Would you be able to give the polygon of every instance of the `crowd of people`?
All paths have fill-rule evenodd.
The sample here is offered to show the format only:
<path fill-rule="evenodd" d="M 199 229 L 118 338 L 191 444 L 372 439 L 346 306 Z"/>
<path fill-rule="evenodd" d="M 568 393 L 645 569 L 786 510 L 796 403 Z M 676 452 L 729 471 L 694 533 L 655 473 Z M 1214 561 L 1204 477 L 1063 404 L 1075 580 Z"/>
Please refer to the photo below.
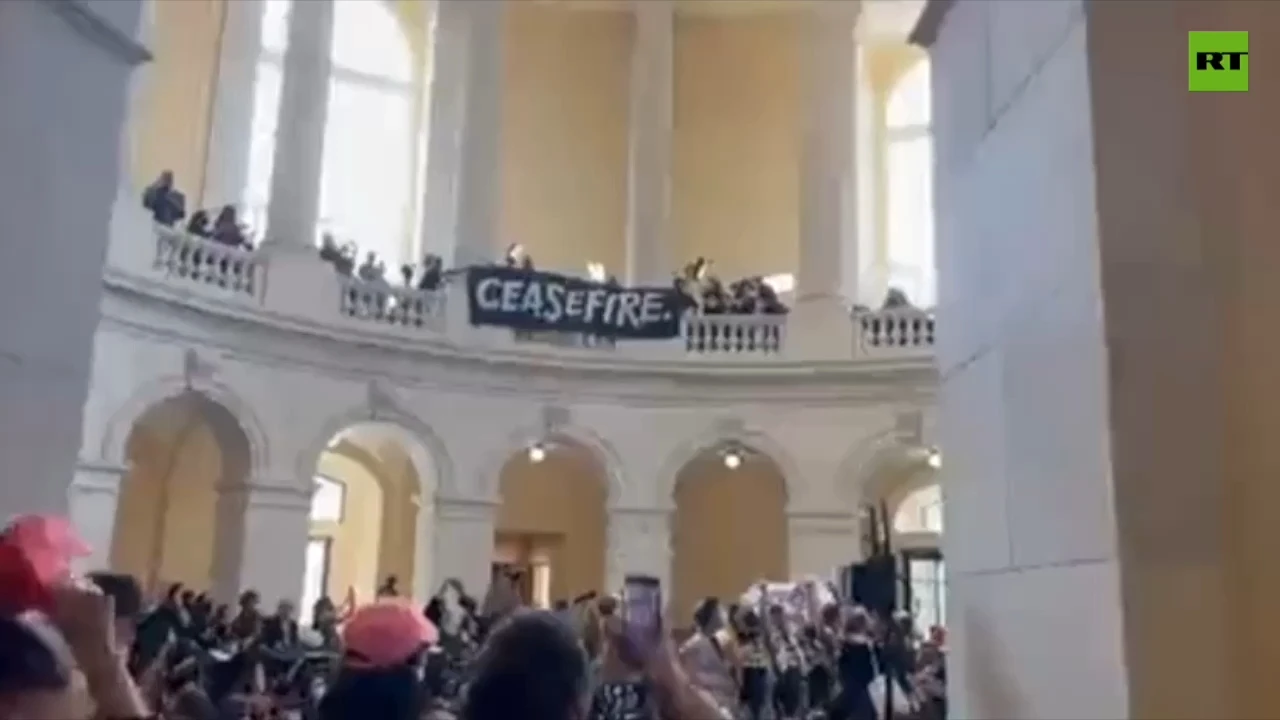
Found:
<path fill-rule="evenodd" d="M 175 187 L 173 171 L 165 170 L 143 191 L 142 204 L 157 224 L 172 228 L 186 221 L 182 226 L 187 233 L 212 241 L 220 245 L 252 251 L 254 247 L 250 231 L 240 220 L 235 206 L 227 205 L 215 210 L 198 210 L 187 217 L 185 195 Z"/>
<path fill-rule="evenodd" d="M 713 273 L 711 260 L 699 256 L 673 276 L 673 286 L 685 300 L 688 308 L 707 315 L 785 314 L 788 310 L 776 291 L 762 276 L 750 276 L 726 283 Z M 187 219 L 185 195 L 175 187 L 173 172 L 166 170 L 143 193 L 143 204 L 158 224 L 174 228 L 185 219 L 184 229 L 189 233 L 228 246 L 252 250 L 254 246 L 249 231 L 238 217 L 236 208 L 231 205 L 220 208 L 213 215 L 207 210 L 198 210 Z M 368 251 L 361 262 L 358 245 L 353 241 L 341 242 L 331 233 L 322 234 L 318 255 L 343 277 L 353 277 L 370 285 L 391 288 L 387 264 L 376 252 Z M 418 264 L 403 264 L 399 270 L 403 287 L 427 291 L 437 290 L 456 270 L 446 270 L 442 257 L 428 252 Z M 504 266 L 532 271 L 536 269 L 533 259 L 523 245 L 511 244 L 498 262 Z M 616 275 L 601 279 L 606 285 L 618 286 Z"/>
<path fill-rule="evenodd" d="M 657 720 L 941 720 L 946 714 L 945 634 L 936 627 L 922 640 L 904 615 L 878 621 L 860 607 L 832 600 L 802 610 L 769 600 L 728 604 L 711 597 L 700 603 L 686 632 L 670 632 L 675 623 L 632 624 L 627 597 L 589 593 L 548 611 L 522 607 L 515 578 L 497 572 L 483 602 L 477 602 L 457 580 L 448 581 L 423 609 L 400 597 L 394 578 L 387 579 L 371 602 L 316 600 L 307 626 L 299 623 L 292 602 L 281 601 L 267 614 L 257 593 L 244 591 L 234 609 L 174 584 L 150 607 L 138 582 L 127 574 L 97 573 L 80 580 L 50 559 L 67 541 L 32 548 L 14 524 L 0 536 L 0 720 L 160 719 L 171 720 Z"/>
<path fill-rule="evenodd" d="M 775 289 L 760 276 L 750 276 L 726 283 L 711 271 L 712 261 L 699 256 L 683 268 L 673 279 L 675 288 L 686 299 L 688 306 L 705 315 L 747 315 L 764 314 L 775 315 L 788 313 L 788 308 L 781 300 Z"/>

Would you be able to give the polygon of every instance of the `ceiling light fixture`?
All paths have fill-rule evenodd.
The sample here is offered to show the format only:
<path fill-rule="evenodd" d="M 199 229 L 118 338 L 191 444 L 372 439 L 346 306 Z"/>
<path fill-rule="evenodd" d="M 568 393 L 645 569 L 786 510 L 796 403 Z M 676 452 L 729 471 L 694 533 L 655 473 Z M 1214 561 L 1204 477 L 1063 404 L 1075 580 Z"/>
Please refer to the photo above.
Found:
<path fill-rule="evenodd" d="M 928 452 L 927 462 L 930 467 L 935 470 L 940 469 L 942 462 L 940 452 L 935 447 Z"/>
<path fill-rule="evenodd" d="M 742 465 L 743 457 L 741 453 L 735 449 L 731 449 L 725 451 L 722 455 L 722 460 L 725 467 L 730 470 L 736 470 Z"/>

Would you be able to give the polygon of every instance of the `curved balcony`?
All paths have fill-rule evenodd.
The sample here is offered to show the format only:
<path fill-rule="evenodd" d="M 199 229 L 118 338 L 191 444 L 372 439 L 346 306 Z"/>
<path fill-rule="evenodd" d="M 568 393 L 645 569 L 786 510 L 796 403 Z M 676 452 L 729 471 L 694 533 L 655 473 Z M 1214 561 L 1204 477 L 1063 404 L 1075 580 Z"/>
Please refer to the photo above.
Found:
<path fill-rule="evenodd" d="M 857 553 L 859 504 L 922 466 L 933 444 L 933 319 L 911 308 L 832 315 L 818 330 L 838 339 L 840 353 L 813 353 L 813 330 L 804 314 L 748 316 L 688 314 L 671 339 L 626 341 L 564 333 L 528 333 L 470 325 L 464 282 L 428 292 L 342 278 L 310 248 L 241 252 L 145 223 L 115 236 L 104 275 L 105 286 L 71 512 L 99 549 L 114 548 L 114 527 L 143 527 L 128 487 L 167 493 L 167 477 L 180 478 L 183 489 L 162 513 L 211 530 L 201 548 L 238 547 L 241 541 L 262 549 L 235 562 L 213 563 L 207 582 L 225 597 L 252 586 L 268 597 L 293 597 L 300 585 L 314 476 L 335 473 L 364 477 L 385 490 L 381 511 L 398 526 L 395 545 L 413 560 L 401 572 L 420 596 L 449 576 L 482 588 L 506 533 L 559 533 L 591 551 L 590 587 L 617 586 L 624 572 L 640 570 L 674 581 L 682 606 L 719 588 L 703 587 L 703 568 L 724 559 L 700 554 L 699 532 L 727 533 L 765 548 L 735 569 L 733 579 L 826 573 Z M 742 492 L 752 497 L 749 512 L 725 531 L 705 521 L 724 496 Z M 162 567 L 138 554 L 156 582 Z"/>
<path fill-rule="evenodd" d="M 144 257 L 145 244 L 116 243 L 107 274 L 108 285 L 189 300 L 208 309 L 231 310 L 350 332 L 362 341 L 379 341 L 402 346 L 408 343 L 462 353 L 483 349 L 493 359 L 509 355 L 532 361 L 593 363 L 606 358 L 614 367 L 637 363 L 653 367 L 710 369 L 714 366 L 779 370 L 817 361 L 788 342 L 790 315 L 713 315 L 690 312 L 682 319 L 679 337 L 669 340 L 628 342 L 561 332 L 517 332 L 471 326 L 468 319 L 463 282 L 449 282 L 433 292 L 340 276 L 310 252 L 252 252 L 228 247 L 166 228 L 156 227 L 149 257 Z M 870 367 L 890 363 L 923 368 L 932 365 L 935 331 L 933 314 L 913 307 L 852 312 L 848 328 L 833 328 L 832 337 L 849 336 L 848 348 L 836 359 Z"/>

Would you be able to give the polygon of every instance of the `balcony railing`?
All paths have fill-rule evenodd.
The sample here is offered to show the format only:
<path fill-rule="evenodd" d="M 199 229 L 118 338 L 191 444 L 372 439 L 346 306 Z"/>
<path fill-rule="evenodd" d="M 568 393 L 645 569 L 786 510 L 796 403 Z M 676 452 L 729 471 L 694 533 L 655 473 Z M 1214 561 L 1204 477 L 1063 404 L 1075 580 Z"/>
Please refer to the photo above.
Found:
<path fill-rule="evenodd" d="M 444 322 L 445 292 L 391 286 L 384 282 L 368 282 L 353 278 L 342 278 L 339 310 L 345 317 L 407 328 L 424 328 L 439 331 L 443 330 Z"/>
<path fill-rule="evenodd" d="M 204 238 L 166 229 L 157 231 L 154 267 L 163 271 L 166 275 L 221 289 L 233 294 L 257 297 L 261 287 L 262 264 L 254 252 L 220 244 Z"/>
<path fill-rule="evenodd" d="M 867 355 L 894 355 L 916 352 L 932 352 L 935 341 L 935 317 L 931 312 L 911 307 L 902 307 L 855 313 L 854 319 L 858 323 L 860 348 L 861 353 Z"/>
<path fill-rule="evenodd" d="M 682 323 L 682 334 L 686 351 L 693 353 L 746 354 L 774 354 L 782 350 L 787 315 L 703 315 L 691 313 L 686 315 Z"/>
<path fill-rule="evenodd" d="M 706 315 L 690 312 L 681 321 L 679 336 L 673 340 L 641 343 L 616 343 L 608 339 L 561 332 L 515 332 L 469 327 L 464 301 L 451 310 L 447 298 L 466 285 L 452 282 L 430 291 L 338 276 L 328 266 L 316 264 L 297 287 L 296 280 L 282 280 L 267 288 L 268 279 L 275 279 L 274 255 L 233 248 L 166 228 L 157 228 L 152 268 L 183 286 L 195 285 L 217 295 L 239 297 L 280 312 L 290 297 L 336 294 L 334 305 L 305 307 L 302 312 L 318 321 L 344 322 L 380 328 L 403 339 L 428 338 L 463 344 L 477 342 L 502 350 L 545 348 L 548 352 L 613 352 L 625 347 L 628 355 L 666 361 L 682 358 L 718 362 L 756 362 L 773 357 L 793 361 L 802 348 L 787 350 L 788 322 L 794 315 Z M 933 312 L 903 306 L 889 309 L 856 311 L 848 318 L 852 326 L 842 332 L 854 339 L 848 351 L 848 359 L 926 359 L 933 354 L 936 322 Z M 145 259 L 131 254 L 125 264 L 138 270 Z"/>

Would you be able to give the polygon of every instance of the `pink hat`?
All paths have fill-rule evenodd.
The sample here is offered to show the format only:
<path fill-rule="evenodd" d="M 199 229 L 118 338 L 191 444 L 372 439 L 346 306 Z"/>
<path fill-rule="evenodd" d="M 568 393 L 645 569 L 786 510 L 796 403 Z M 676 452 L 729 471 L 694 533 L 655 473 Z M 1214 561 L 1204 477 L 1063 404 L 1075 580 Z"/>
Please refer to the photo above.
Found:
<path fill-rule="evenodd" d="M 344 625 L 342 633 L 348 660 L 353 665 L 375 668 L 389 668 L 405 663 L 415 654 L 438 640 L 438 630 L 418 609 L 399 599 L 384 599 L 358 608 Z"/>

